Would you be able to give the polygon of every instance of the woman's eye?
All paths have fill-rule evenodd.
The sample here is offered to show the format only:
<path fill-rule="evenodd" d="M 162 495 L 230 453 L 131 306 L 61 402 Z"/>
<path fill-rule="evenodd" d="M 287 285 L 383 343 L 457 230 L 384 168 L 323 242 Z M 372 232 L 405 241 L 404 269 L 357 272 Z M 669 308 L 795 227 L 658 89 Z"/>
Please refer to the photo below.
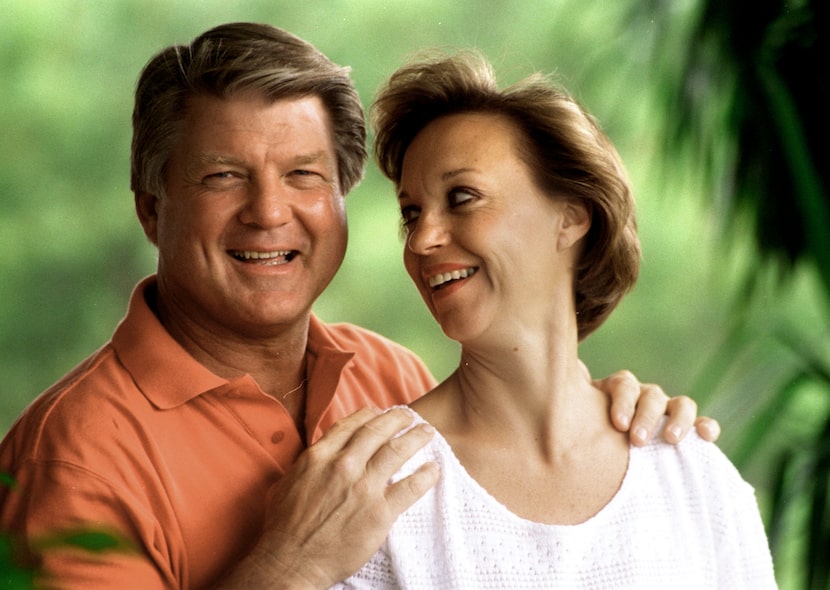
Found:
<path fill-rule="evenodd" d="M 416 207 L 412 206 L 408 206 L 401 209 L 401 216 L 403 225 L 407 225 L 416 220 L 419 215 L 419 211 Z"/>
<path fill-rule="evenodd" d="M 457 188 L 450 191 L 448 197 L 450 206 L 452 207 L 464 204 L 475 199 L 475 195 L 468 189 L 462 188 Z"/>

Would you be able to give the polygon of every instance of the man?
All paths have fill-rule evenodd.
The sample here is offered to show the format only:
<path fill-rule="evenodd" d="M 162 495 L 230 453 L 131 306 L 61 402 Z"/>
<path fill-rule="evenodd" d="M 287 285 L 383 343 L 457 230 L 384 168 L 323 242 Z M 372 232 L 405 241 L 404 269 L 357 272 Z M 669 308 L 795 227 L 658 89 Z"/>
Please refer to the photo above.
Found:
<path fill-rule="evenodd" d="M 344 197 L 362 177 L 366 157 L 364 114 L 348 73 L 299 38 L 267 26 L 239 23 L 210 30 L 186 47 L 170 47 L 149 61 L 138 82 L 133 120 L 132 183 L 140 225 L 159 251 L 157 274 L 138 284 L 126 315 L 109 343 L 37 399 L 17 422 L 0 446 L 0 471 L 13 475 L 17 485 L 0 493 L 0 527 L 21 536 L 55 582 L 66 588 L 325 588 L 355 571 L 378 548 L 395 518 L 438 480 L 437 468 L 430 464 L 399 484 L 388 485 L 389 476 L 432 436 L 421 426 L 396 437 L 411 422 L 407 410 L 375 410 L 409 402 L 433 386 L 434 380 L 413 353 L 375 334 L 351 325 L 325 325 L 311 313 L 312 304 L 332 279 L 344 256 L 347 238 Z M 135 550 L 97 554 L 65 546 L 39 550 L 38 542 L 52 533 L 86 529 L 109 531 Z M 665 411 L 666 396 L 651 386 L 639 403 L 643 408 L 632 429 L 642 437 Z M 633 379 L 623 373 L 605 384 L 618 390 L 612 414 L 624 429 L 639 392 L 631 393 Z M 690 426 L 695 409 L 692 401 L 675 397 L 670 434 L 676 440 Z"/>

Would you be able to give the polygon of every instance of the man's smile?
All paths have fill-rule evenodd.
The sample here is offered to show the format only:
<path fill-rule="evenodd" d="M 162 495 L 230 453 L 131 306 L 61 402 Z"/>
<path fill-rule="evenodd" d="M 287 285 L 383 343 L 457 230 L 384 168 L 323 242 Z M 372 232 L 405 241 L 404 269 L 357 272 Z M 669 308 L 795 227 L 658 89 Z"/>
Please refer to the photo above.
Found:
<path fill-rule="evenodd" d="M 251 263 L 266 264 L 270 265 L 283 264 L 291 261 L 298 253 L 296 250 L 257 251 L 250 250 L 229 250 L 229 253 L 236 259 L 244 262 Z"/>

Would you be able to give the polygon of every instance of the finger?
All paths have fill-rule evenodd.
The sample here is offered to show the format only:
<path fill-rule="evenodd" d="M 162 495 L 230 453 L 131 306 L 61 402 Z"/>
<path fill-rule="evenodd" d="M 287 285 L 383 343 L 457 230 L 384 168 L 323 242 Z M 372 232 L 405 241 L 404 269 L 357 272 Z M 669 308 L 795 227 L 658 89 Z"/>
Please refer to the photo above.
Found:
<path fill-rule="evenodd" d="M 401 468 L 404 464 L 432 439 L 434 432 L 432 425 L 422 423 L 391 439 L 379 448 L 367 465 L 367 473 L 385 482 Z"/>
<path fill-rule="evenodd" d="M 334 454 L 327 454 L 324 447 L 323 459 L 334 460 L 334 467 L 345 476 L 353 479 L 361 476 L 367 472 L 368 463 L 382 447 L 398 435 L 407 427 L 411 425 L 414 419 L 414 414 L 406 408 L 396 408 L 372 417 L 357 428 L 351 431 L 351 435 L 340 448 L 334 449 Z M 308 449 L 319 456 L 319 450 L 313 447 L 319 446 L 319 442 Z"/>
<path fill-rule="evenodd" d="M 366 425 L 368 422 L 381 414 L 381 410 L 373 407 L 365 407 L 335 422 L 315 445 L 329 446 L 336 450 L 340 449 L 348 443 L 357 430 Z"/>
<path fill-rule="evenodd" d="M 710 442 L 714 442 L 720 437 L 721 429 L 718 421 L 708 417 L 702 416 L 696 419 L 694 424 L 698 434 L 702 438 Z"/>
<path fill-rule="evenodd" d="M 386 496 L 390 510 L 395 514 L 395 518 L 411 506 L 436 484 L 440 476 L 440 468 L 436 462 L 427 462 L 412 474 L 395 483 L 388 486 Z"/>
<path fill-rule="evenodd" d="M 692 427 L 697 413 L 697 404 L 690 398 L 686 396 L 678 396 L 672 398 L 668 401 L 666 409 L 668 417 L 663 434 L 663 438 L 668 442 L 675 444 L 684 438 Z"/>
<path fill-rule="evenodd" d="M 628 430 L 632 421 L 640 394 L 640 383 L 630 371 L 618 371 L 610 376 L 595 382 L 597 387 L 610 396 L 611 400 L 611 418 L 614 425 L 617 429 L 623 432 Z"/>
<path fill-rule="evenodd" d="M 633 444 L 640 446 L 646 444 L 656 430 L 658 424 L 665 414 L 669 398 L 658 385 L 650 384 L 641 384 L 640 389 L 640 395 L 636 407 L 636 411 L 631 423 L 630 438 Z"/>

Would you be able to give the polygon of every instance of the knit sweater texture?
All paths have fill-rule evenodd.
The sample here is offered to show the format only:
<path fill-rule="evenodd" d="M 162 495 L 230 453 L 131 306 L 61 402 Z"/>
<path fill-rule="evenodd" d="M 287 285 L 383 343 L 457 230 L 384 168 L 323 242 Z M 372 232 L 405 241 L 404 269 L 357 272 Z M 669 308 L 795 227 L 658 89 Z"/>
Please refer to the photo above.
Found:
<path fill-rule="evenodd" d="M 441 467 L 441 481 L 396 521 L 384 545 L 359 572 L 335 588 L 436 590 L 465 589 L 658 589 L 776 589 L 771 557 L 754 491 L 718 447 L 691 433 L 677 446 L 656 439 L 644 447 L 631 447 L 628 468 L 618 492 L 596 515 L 578 525 L 548 525 L 521 519 L 496 500 L 467 473 L 444 438 L 437 432 L 432 442 L 409 461 L 394 478 L 397 482 L 426 461 L 437 461 Z"/>

